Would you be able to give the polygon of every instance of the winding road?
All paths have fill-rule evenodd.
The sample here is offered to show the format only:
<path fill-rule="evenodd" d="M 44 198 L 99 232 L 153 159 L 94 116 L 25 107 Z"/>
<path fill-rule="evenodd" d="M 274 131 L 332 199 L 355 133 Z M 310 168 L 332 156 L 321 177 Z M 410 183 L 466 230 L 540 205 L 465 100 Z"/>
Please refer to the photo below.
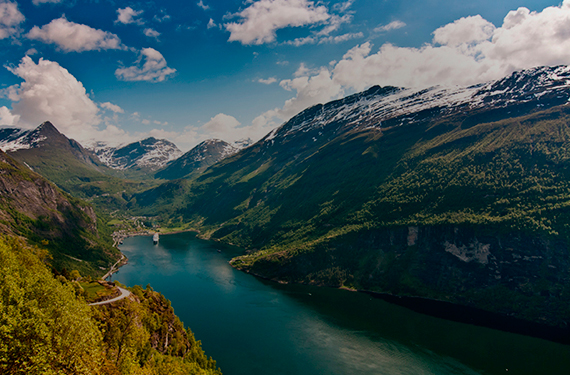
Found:
<path fill-rule="evenodd" d="M 99 302 L 91 303 L 89 304 L 90 306 L 107 304 L 123 299 L 127 297 L 131 294 L 131 292 L 123 288 L 119 287 L 116 287 L 120 290 L 121 294 L 121 295 L 112 299 Z"/>

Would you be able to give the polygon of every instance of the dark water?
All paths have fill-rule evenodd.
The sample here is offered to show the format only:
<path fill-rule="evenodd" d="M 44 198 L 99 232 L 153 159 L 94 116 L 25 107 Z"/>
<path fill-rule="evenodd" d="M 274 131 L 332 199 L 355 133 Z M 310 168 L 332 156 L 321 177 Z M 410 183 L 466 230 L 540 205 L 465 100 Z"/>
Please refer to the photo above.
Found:
<path fill-rule="evenodd" d="M 120 248 L 130 260 L 113 278 L 129 286 L 148 284 L 171 300 L 176 313 L 201 341 L 206 354 L 214 357 L 225 375 L 331 374 L 414 374 L 570 374 L 570 347 L 535 338 L 430 317 L 361 293 L 332 289 L 271 283 L 232 269 L 227 261 L 238 252 L 234 249 L 196 239 L 192 232 L 161 236 L 159 245 L 153 245 L 151 237 L 135 237 L 126 239 Z"/>

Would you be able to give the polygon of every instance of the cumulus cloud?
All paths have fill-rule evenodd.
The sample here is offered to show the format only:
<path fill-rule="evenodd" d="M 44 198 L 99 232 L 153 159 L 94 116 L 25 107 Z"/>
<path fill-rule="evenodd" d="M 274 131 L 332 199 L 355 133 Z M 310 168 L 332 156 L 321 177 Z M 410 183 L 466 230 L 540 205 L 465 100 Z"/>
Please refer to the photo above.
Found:
<path fill-rule="evenodd" d="M 418 48 L 399 47 L 389 43 L 383 44 L 375 53 L 370 41 L 349 49 L 340 61 L 335 61 L 317 71 L 307 69 L 303 66 L 296 72 L 293 79 L 281 81 L 280 86 L 297 94 L 285 102 L 284 107 L 271 110 L 256 118 L 261 123 L 270 123 L 273 119 L 286 120 L 301 110 L 317 103 L 323 103 L 377 84 L 419 88 L 437 85 L 470 85 L 503 77 L 517 70 L 546 65 L 570 64 L 570 0 L 565 0 L 561 5 L 546 8 L 540 12 L 532 12 L 522 7 L 508 13 L 498 28 L 478 15 L 459 19 L 434 31 L 432 42 Z"/>
<path fill-rule="evenodd" d="M 1 92 L 13 102 L 11 112 L 5 106 L 0 111 L 3 120 L 12 116 L 13 124 L 27 128 L 32 128 L 47 120 L 53 122 L 63 133 L 78 140 L 96 132 L 95 126 L 99 124 L 98 107 L 89 97 L 81 82 L 77 81 L 75 77 L 57 63 L 39 58 L 37 65 L 28 55 L 21 60 L 19 66 L 7 68 L 10 72 L 24 80 L 22 83 L 8 87 Z"/>
<path fill-rule="evenodd" d="M 161 53 L 152 48 L 144 48 L 141 52 L 138 60 L 135 65 L 128 67 L 116 69 L 115 74 L 117 78 L 124 81 L 137 81 L 160 82 L 165 80 L 176 72 L 176 70 L 168 67 L 165 59 Z M 140 65 L 144 59 L 144 64 Z"/>
<path fill-rule="evenodd" d="M 297 27 L 318 24 L 328 20 L 331 16 L 326 7 L 307 0 L 261 0 L 256 2 L 251 3 L 251 5 L 235 15 L 240 19 L 239 22 L 226 23 L 224 26 L 230 33 L 229 41 L 238 41 L 244 44 L 261 44 L 273 42 L 276 38 L 276 31 L 288 27 Z"/>
<path fill-rule="evenodd" d="M 19 33 L 20 31 L 19 26 L 25 19 L 24 15 L 19 11 L 17 3 L 12 2 L 3 0 L 5 1 L 0 1 L 0 39 L 4 39 Z"/>
<path fill-rule="evenodd" d="M 296 91 L 296 96 L 286 101 L 283 107 L 266 112 L 262 117 L 266 120 L 276 117 L 282 120 L 289 118 L 308 107 L 316 104 L 325 102 L 342 97 L 344 94 L 344 90 L 342 86 L 334 81 L 331 73 L 327 68 L 322 68 L 317 75 L 310 76 L 302 76 L 292 79 L 282 80 L 279 85 L 287 91 Z M 262 121 L 261 117 L 256 120 Z"/>
<path fill-rule="evenodd" d="M 403 22 L 398 20 L 396 20 L 384 25 L 380 25 L 376 27 L 373 31 L 376 32 L 385 32 L 402 28 L 406 26 L 406 23 Z"/>
<path fill-rule="evenodd" d="M 109 110 L 115 113 L 124 113 L 124 110 L 119 106 L 109 102 L 103 102 L 105 103 L 100 103 L 100 107 L 104 109 Z"/>
<path fill-rule="evenodd" d="M 138 24 L 140 25 L 144 23 L 142 19 L 136 18 L 144 12 L 142 11 L 136 11 L 130 7 L 125 7 L 127 8 L 119 9 L 117 10 L 118 16 L 117 21 L 116 19 L 115 23 L 129 24 L 133 23 Z"/>
<path fill-rule="evenodd" d="M 65 17 L 61 17 L 50 22 L 42 27 L 34 26 L 27 35 L 29 39 L 42 41 L 47 44 L 56 44 L 63 52 L 78 52 L 95 50 L 118 49 L 124 49 L 118 36 L 112 33 L 92 28 L 86 25 L 76 23 L 68 21 Z"/>
<path fill-rule="evenodd" d="M 496 29 L 494 25 L 484 19 L 479 15 L 461 18 L 452 23 L 439 28 L 433 32 L 434 37 L 433 39 L 434 43 L 455 47 L 465 43 L 475 43 L 487 40 L 491 38 Z"/>
<path fill-rule="evenodd" d="M 188 129 L 191 132 L 186 134 L 186 136 L 193 135 L 194 139 L 194 142 L 198 143 L 204 140 L 214 138 L 221 139 L 227 142 L 234 142 L 241 139 L 250 138 L 254 140 L 258 140 L 270 131 L 271 127 L 254 122 L 250 125 L 246 126 L 242 126 L 238 120 L 232 116 L 223 113 L 219 113 L 203 125 L 201 127 Z"/>
<path fill-rule="evenodd" d="M 158 39 L 158 38 L 161 34 L 155 30 L 150 28 L 145 28 L 143 32 L 147 37 L 150 37 Z"/>
<path fill-rule="evenodd" d="M 14 115 L 6 106 L 2 106 L 1 108 L 0 106 L 0 125 L 4 125 L 13 126 L 18 124 L 20 117 L 19 115 Z"/>

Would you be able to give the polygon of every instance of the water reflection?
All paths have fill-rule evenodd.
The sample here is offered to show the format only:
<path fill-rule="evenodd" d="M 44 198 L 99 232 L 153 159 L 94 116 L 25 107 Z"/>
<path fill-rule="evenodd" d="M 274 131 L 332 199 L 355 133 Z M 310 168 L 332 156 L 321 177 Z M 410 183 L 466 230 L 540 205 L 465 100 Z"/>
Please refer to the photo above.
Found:
<path fill-rule="evenodd" d="M 504 374 L 506 368 L 517 374 L 567 374 L 570 367 L 570 347 L 541 340 L 448 321 L 423 315 L 364 294 L 332 289 L 271 283 L 232 269 L 227 262 L 233 254 L 219 253 L 211 243 L 195 239 L 193 234 L 161 236 L 161 243 L 156 248 L 148 238 L 129 238 L 121 248 L 129 258 L 129 263 L 114 277 L 127 285 L 151 285 L 170 299 L 177 315 L 194 331 L 207 353 L 215 358 L 226 375 L 326 374 L 330 375 L 359 374 Z"/>

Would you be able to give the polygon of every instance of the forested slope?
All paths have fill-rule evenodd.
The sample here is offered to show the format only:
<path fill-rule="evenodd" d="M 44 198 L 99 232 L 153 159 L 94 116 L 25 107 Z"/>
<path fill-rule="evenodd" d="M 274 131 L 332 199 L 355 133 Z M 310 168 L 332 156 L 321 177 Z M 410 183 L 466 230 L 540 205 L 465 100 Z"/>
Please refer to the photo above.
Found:
<path fill-rule="evenodd" d="M 82 297 L 78 297 L 79 284 L 62 276 L 54 277 L 45 264 L 50 255 L 43 250 L 25 245 L 21 240 L 11 237 L 0 237 L 0 321 L 0 373 L 5 374 L 150 374 L 154 375 L 171 374 L 219 374 L 214 361 L 206 356 L 190 330 L 186 330 L 175 315 L 168 301 L 161 295 L 149 289 L 133 288 L 134 297 L 108 305 L 89 307 Z"/>

